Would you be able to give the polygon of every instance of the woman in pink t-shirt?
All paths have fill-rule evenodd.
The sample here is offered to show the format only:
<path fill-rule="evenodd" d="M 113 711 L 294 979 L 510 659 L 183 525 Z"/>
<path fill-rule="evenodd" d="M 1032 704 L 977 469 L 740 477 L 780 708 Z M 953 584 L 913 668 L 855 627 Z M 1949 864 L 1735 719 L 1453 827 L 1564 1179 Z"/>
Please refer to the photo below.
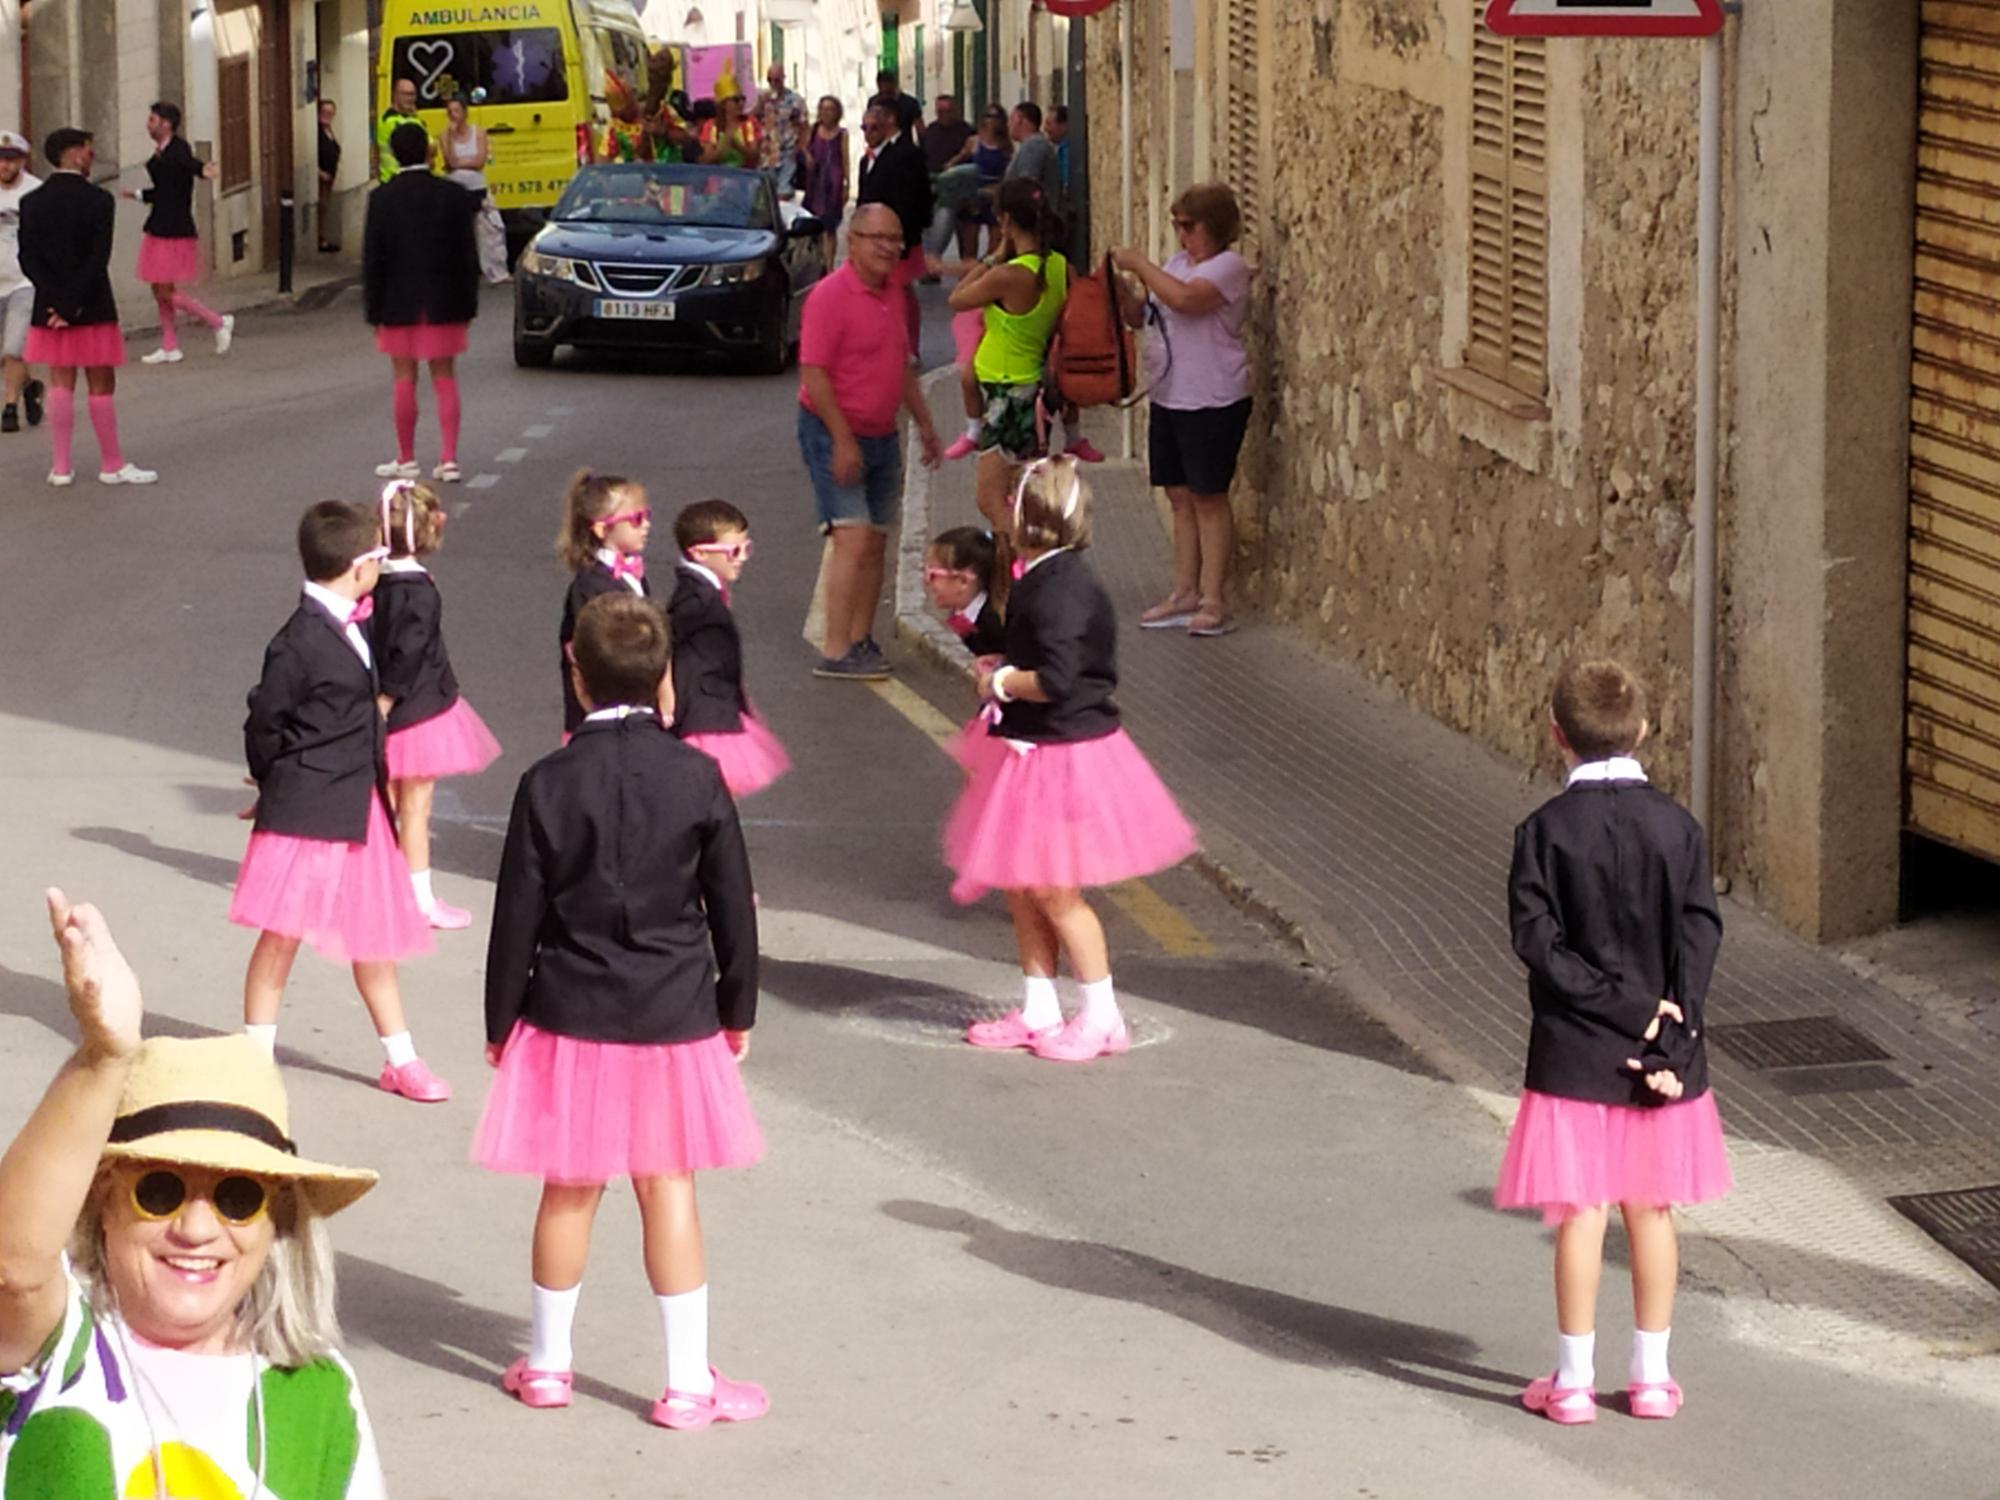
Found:
<path fill-rule="evenodd" d="M 1186 628 L 1192 636 L 1221 636 L 1234 629 L 1223 588 L 1234 545 L 1229 493 L 1251 410 L 1248 358 L 1242 339 L 1251 278 L 1249 266 L 1232 247 L 1240 232 L 1241 216 L 1233 191 L 1221 183 L 1189 187 L 1172 205 L 1171 217 L 1181 248 L 1162 268 L 1132 248 L 1113 252 L 1114 265 L 1139 280 L 1147 294 L 1143 305 L 1134 300 L 1134 320 L 1150 313 L 1154 331 L 1148 350 L 1152 370 L 1149 458 L 1150 482 L 1165 489 L 1172 505 L 1175 573 L 1171 594 L 1141 614 L 1142 629 Z"/>

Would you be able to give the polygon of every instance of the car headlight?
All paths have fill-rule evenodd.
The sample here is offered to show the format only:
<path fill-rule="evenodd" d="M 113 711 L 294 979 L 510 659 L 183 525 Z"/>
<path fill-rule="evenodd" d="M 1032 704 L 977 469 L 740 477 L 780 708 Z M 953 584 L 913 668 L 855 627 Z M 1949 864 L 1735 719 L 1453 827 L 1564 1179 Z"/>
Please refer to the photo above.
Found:
<path fill-rule="evenodd" d="M 523 250 L 517 262 L 517 269 L 524 274 L 568 281 L 579 286 L 596 289 L 597 284 L 589 263 L 542 253 L 531 246 Z"/>
<path fill-rule="evenodd" d="M 704 273 L 700 285 L 705 286 L 735 285 L 759 279 L 764 273 L 765 263 L 761 258 L 751 261 L 710 265 Z"/>

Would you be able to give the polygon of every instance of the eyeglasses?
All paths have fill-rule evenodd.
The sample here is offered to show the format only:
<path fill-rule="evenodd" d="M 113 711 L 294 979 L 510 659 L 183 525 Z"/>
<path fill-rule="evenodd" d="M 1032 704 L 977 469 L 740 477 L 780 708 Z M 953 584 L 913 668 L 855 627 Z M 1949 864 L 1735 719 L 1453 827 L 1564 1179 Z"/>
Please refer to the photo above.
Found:
<path fill-rule="evenodd" d="M 899 232 L 876 232 L 850 231 L 849 240 L 859 240 L 902 243 L 905 236 Z"/>
<path fill-rule="evenodd" d="M 220 1219 L 230 1226 L 241 1227 L 257 1221 L 269 1210 L 269 1192 L 263 1181 L 247 1175 L 230 1174 L 212 1178 L 205 1193 L 195 1194 L 179 1171 L 159 1168 L 142 1173 L 131 1185 L 130 1200 L 134 1211 L 143 1221 L 160 1222 L 177 1217 L 192 1196 L 204 1196 Z"/>
<path fill-rule="evenodd" d="M 953 579 L 973 580 L 976 576 L 971 570 L 927 566 L 922 573 L 926 582 L 932 582 Z"/>
<path fill-rule="evenodd" d="M 377 562 L 388 559 L 392 554 L 389 546 L 383 545 L 371 549 L 357 556 L 353 561 L 353 565 L 358 565 L 370 562 Z"/>
<path fill-rule="evenodd" d="M 1170 221 L 1176 232 L 1187 232 L 1197 227 L 1197 221 L 1190 218 L 1174 217 Z"/>
<path fill-rule="evenodd" d="M 746 561 L 751 557 L 753 550 L 753 540 L 746 536 L 737 541 L 729 543 L 714 543 L 698 544 L 688 549 L 692 553 L 714 554 L 732 561 Z"/>
<path fill-rule="evenodd" d="M 603 525 L 607 530 L 622 523 L 629 523 L 638 527 L 644 527 L 650 524 L 653 512 L 649 507 L 633 511 L 614 514 L 603 518 L 599 524 Z"/>

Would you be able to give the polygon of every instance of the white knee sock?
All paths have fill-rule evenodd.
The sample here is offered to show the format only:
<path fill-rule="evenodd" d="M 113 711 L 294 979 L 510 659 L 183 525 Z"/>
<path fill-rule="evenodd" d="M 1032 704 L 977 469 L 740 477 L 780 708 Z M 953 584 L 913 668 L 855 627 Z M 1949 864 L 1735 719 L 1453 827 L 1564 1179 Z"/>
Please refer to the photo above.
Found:
<path fill-rule="evenodd" d="M 1115 1030 L 1122 1020 L 1122 1014 L 1117 1003 L 1112 977 L 1108 976 L 1100 980 L 1080 985 L 1084 1004 L 1083 1013 L 1085 1025 L 1093 1031 Z"/>
<path fill-rule="evenodd" d="M 1668 1350 L 1671 1333 L 1670 1328 L 1654 1332 L 1635 1328 L 1630 1367 L 1630 1379 L 1633 1384 L 1660 1385 L 1670 1381 Z"/>
<path fill-rule="evenodd" d="M 414 894 L 419 907 L 428 912 L 435 902 L 435 897 L 432 886 L 432 873 L 429 868 L 419 871 L 412 871 L 410 877 Z"/>
<path fill-rule="evenodd" d="M 276 1037 L 278 1029 L 276 1024 L 266 1024 L 246 1023 L 244 1029 L 246 1034 L 259 1043 L 270 1057 L 275 1058 Z"/>
<path fill-rule="evenodd" d="M 1031 1030 L 1041 1030 L 1060 1025 L 1063 1021 L 1055 980 L 1049 976 L 1023 974 L 1023 1002 L 1021 1007 L 1023 1023 Z"/>
<path fill-rule="evenodd" d="M 966 422 L 965 435 L 968 439 L 976 440 L 980 435 L 983 424 L 982 418 L 971 418 Z"/>
<path fill-rule="evenodd" d="M 410 1033 L 406 1031 L 379 1037 L 389 1064 L 393 1067 L 400 1067 L 416 1060 L 417 1056 Z"/>
<path fill-rule="evenodd" d="M 530 1370 L 556 1372 L 569 1371 L 573 1365 L 572 1330 L 577 1305 L 580 1295 L 580 1285 L 561 1291 L 549 1289 L 532 1283 L 532 1340 L 526 1364 Z"/>
<path fill-rule="evenodd" d="M 1582 1335 L 1558 1335 L 1559 1361 L 1555 1385 L 1561 1389 L 1594 1389 L 1595 1378 L 1594 1363 L 1595 1333 Z"/>
<path fill-rule="evenodd" d="M 708 1353 L 708 1288 L 704 1285 L 691 1292 L 657 1297 L 663 1325 L 667 1389 L 681 1395 L 703 1396 L 713 1392 L 713 1376 Z"/>

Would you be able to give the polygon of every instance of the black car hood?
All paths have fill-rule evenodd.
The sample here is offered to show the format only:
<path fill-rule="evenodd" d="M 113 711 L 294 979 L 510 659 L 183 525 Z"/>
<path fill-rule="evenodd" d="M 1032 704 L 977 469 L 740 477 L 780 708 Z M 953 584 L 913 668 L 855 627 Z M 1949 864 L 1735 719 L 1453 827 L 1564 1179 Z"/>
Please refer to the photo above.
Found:
<path fill-rule="evenodd" d="M 779 248 L 779 235 L 763 230 L 670 225 L 558 222 L 550 224 L 534 241 L 534 248 L 541 254 L 583 260 L 612 260 L 633 264 L 687 265 L 747 260 L 767 255 Z"/>

